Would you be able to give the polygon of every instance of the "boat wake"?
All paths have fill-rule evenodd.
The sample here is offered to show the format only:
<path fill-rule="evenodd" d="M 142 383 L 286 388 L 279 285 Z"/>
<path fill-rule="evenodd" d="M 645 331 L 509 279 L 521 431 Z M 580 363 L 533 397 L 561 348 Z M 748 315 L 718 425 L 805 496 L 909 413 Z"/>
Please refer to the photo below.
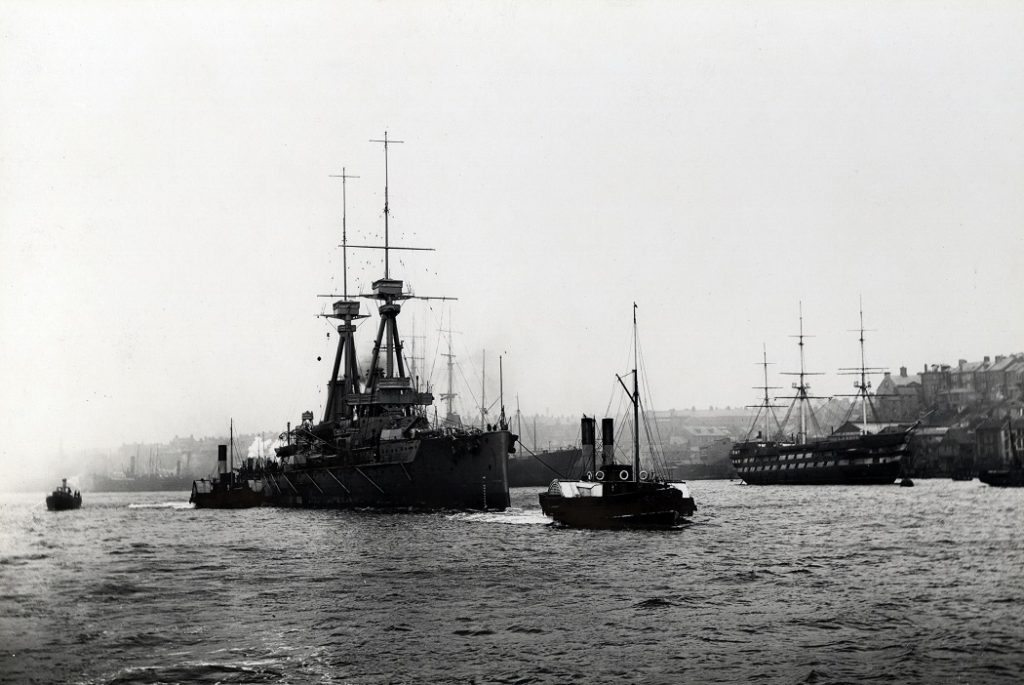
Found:
<path fill-rule="evenodd" d="M 551 523 L 551 519 L 546 516 L 538 509 L 521 509 L 513 508 L 500 512 L 461 512 L 448 516 L 448 520 L 470 523 L 493 523 L 509 525 L 547 525 Z"/>
<path fill-rule="evenodd" d="M 184 501 L 168 501 L 170 502 L 134 503 L 128 505 L 128 509 L 190 509 L 194 508 L 190 502 Z"/>

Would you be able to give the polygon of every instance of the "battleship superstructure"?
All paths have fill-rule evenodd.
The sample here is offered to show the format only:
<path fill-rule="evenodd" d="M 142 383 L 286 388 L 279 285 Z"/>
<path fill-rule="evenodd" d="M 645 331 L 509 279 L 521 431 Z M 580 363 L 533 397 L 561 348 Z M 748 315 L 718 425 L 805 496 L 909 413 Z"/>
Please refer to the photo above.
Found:
<path fill-rule="evenodd" d="M 870 404 L 868 374 L 871 370 L 864 366 L 863 346 L 864 342 L 863 313 L 860 327 L 861 365 L 857 371 L 861 377 L 855 386 L 858 390 L 863 417 L 860 429 L 855 432 L 837 432 L 822 437 L 813 413 L 809 410 L 810 394 L 806 377 L 811 374 L 804 369 L 804 341 L 802 310 L 798 340 L 800 352 L 800 371 L 795 373 L 800 378 L 792 387 L 796 390 L 785 419 L 772 430 L 768 422 L 772 407 L 768 395 L 767 374 L 765 370 L 764 400 L 750 432 L 754 430 L 764 410 L 764 431 L 733 445 L 729 458 L 741 478 L 750 485 L 797 484 L 834 485 L 857 484 L 892 484 L 901 474 L 903 460 L 909 452 L 909 442 L 912 428 L 892 426 L 873 434 L 863 430 L 867 425 L 867 409 Z M 799 433 L 786 438 L 784 428 L 794 408 L 799 412 Z M 808 422 L 815 427 L 818 436 L 809 436 Z"/>
<path fill-rule="evenodd" d="M 317 422 L 312 411 L 303 412 L 300 424 L 282 434 L 287 444 L 277 449 L 279 462 L 264 469 L 264 498 L 271 505 L 306 507 L 361 507 L 502 510 L 509 506 L 507 459 L 516 439 L 503 420 L 480 428 L 430 423 L 426 408 L 434 402 L 431 392 L 421 390 L 407 371 L 398 324 L 402 301 L 415 298 L 404 289 L 403 281 L 390 276 L 390 251 L 426 249 L 392 246 L 389 241 L 387 163 L 389 145 L 400 141 L 389 140 L 386 133 L 383 142 L 385 159 L 384 246 L 349 245 L 343 216 L 343 270 L 347 268 L 348 248 L 379 249 L 384 250 L 384 276 L 372 283 L 372 292 L 356 296 L 377 301 L 380 318 L 369 368 L 361 372 L 355 350 L 355 320 L 361 318 L 359 300 L 349 299 L 345 273 L 341 299 L 336 300 L 328 317 L 337 320 L 338 344 L 323 417 Z M 341 173 L 342 182 L 351 177 Z"/>

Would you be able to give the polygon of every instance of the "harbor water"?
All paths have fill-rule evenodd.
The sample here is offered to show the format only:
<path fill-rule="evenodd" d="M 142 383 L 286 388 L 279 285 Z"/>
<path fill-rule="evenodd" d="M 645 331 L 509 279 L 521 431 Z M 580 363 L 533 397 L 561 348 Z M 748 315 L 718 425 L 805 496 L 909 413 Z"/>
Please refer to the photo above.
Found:
<path fill-rule="evenodd" d="M 671 531 L 583 531 L 554 528 L 539 512 L 536 487 L 513 490 L 513 510 L 497 513 L 391 513 L 286 509 L 196 510 L 187 505 L 188 493 L 85 493 L 82 510 L 46 512 L 43 494 L 0 494 L 0 681 L 7 683 L 656 683 L 1014 683 L 1024 674 L 1024 490 L 996 490 L 978 482 L 919 481 L 916 487 L 745 486 L 735 481 L 693 481 L 690 485 L 699 509 L 691 524 Z"/>

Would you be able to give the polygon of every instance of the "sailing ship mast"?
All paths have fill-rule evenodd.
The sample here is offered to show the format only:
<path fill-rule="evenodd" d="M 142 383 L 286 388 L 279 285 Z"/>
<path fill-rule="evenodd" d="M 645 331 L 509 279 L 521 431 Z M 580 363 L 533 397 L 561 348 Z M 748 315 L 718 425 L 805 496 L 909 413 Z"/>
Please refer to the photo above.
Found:
<path fill-rule="evenodd" d="M 485 430 L 486 426 L 487 407 L 486 402 L 486 387 L 485 383 L 486 375 L 486 350 L 482 350 L 481 390 L 481 404 L 480 408 L 481 416 L 481 430 Z"/>
<path fill-rule="evenodd" d="M 867 376 L 882 373 L 886 370 L 879 367 L 867 367 L 865 357 L 865 333 L 862 300 L 859 304 L 859 329 L 852 329 L 852 332 L 859 332 L 860 358 L 860 367 L 845 367 L 840 369 L 840 373 L 846 375 L 855 375 L 859 377 L 853 384 L 858 393 L 844 396 L 857 398 L 847 413 L 843 423 L 849 420 L 858 400 L 860 401 L 862 418 L 862 431 L 866 431 L 866 426 L 868 422 L 868 412 L 869 406 L 873 417 L 877 422 L 878 416 L 869 392 L 872 385 Z"/>
<path fill-rule="evenodd" d="M 747 405 L 747 408 L 756 408 L 758 411 L 744 440 L 749 440 L 750 436 L 756 426 L 763 413 L 764 429 L 762 435 L 764 440 L 770 440 L 771 436 L 769 418 L 775 418 L 776 426 L 781 431 L 778 420 L 773 411 L 774 408 L 780 408 L 780 405 L 771 404 L 768 391 L 772 389 L 780 389 L 780 386 L 768 386 L 767 368 L 769 364 L 766 354 L 766 345 L 762 342 L 763 360 L 759 365 L 763 366 L 764 381 L 764 385 L 760 386 L 754 386 L 754 389 L 762 389 L 765 393 L 760 405 Z"/>
<path fill-rule="evenodd" d="M 452 328 L 451 313 L 449 310 L 449 323 L 447 329 L 439 329 L 439 332 L 447 334 L 447 346 L 448 352 L 440 354 L 447 358 L 447 392 L 441 395 L 441 399 L 446 402 L 446 412 L 445 423 L 450 424 L 454 422 L 453 405 L 453 401 L 456 396 L 453 387 L 454 357 L 452 350 L 452 336 L 455 332 Z"/>
<path fill-rule="evenodd" d="M 499 355 L 499 404 L 500 408 L 499 421 L 499 426 L 501 430 L 507 430 L 507 423 L 504 403 L 503 400 L 503 355 Z"/>
<path fill-rule="evenodd" d="M 808 392 L 810 386 L 805 377 L 812 375 L 821 375 L 821 372 L 807 372 L 805 368 L 804 347 L 804 339 L 811 336 L 806 335 L 803 330 L 802 302 L 799 302 L 799 333 L 795 336 L 789 336 L 798 338 L 798 342 L 800 361 L 800 372 L 782 372 L 786 375 L 797 375 L 799 378 L 797 382 L 792 384 L 792 388 L 796 390 L 796 394 L 788 398 L 793 400 L 782 424 L 787 424 L 794 405 L 799 407 L 799 432 L 797 438 L 797 444 L 803 444 L 807 442 L 808 417 L 816 432 L 820 435 L 820 429 L 813 411 L 808 407 L 811 397 Z"/>

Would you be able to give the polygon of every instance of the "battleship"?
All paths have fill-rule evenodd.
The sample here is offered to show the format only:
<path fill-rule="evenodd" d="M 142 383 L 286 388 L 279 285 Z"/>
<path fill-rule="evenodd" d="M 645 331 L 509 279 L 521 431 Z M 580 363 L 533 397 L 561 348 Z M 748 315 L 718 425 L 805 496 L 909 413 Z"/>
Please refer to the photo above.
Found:
<path fill-rule="evenodd" d="M 805 377 L 812 374 L 805 371 L 803 319 L 801 310 L 798 343 L 800 354 L 800 371 L 796 373 L 798 380 L 793 386 L 796 391 L 783 421 L 770 425 L 768 416 L 774 416 L 768 393 L 767 358 L 764 354 L 764 398 L 746 438 L 732 446 L 730 460 L 740 477 L 749 485 L 854 485 L 893 484 L 901 474 L 904 460 L 909 453 L 909 442 L 914 427 L 885 426 L 876 433 L 867 432 L 867 409 L 871 405 L 867 375 L 873 371 L 864 365 L 864 333 L 862 312 L 860 329 L 861 365 L 857 371 L 860 379 L 856 384 L 862 412 L 862 422 L 858 424 L 845 423 L 853 430 L 836 432 L 822 437 L 810 404 L 809 385 Z M 784 429 L 795 407 L 799 415 L 799 432 L 793 437 L 786 439 Z M 765 424 L 753 439 L 751 435 L 762 418 Z M 809 421 L 820 435 L 812 437 L 808 432 Z"/>
<path fill-rule="evenodd" d="M 509 430 L 503 411 L 497 423 L 479 428 L 429 421 L 427 408 L 433 404 L 433 394 L 408 372 L 398 322 L 403 300 L 454 298 L 413 296 L 390 271 L 390 255 L 395 250 L 430 250 L 389 244 L 388 157 L 390 144 L 400 143 L 385 136 L 381 142 L 384 150 L 384 245 L 348 245 L 344 207 L 342 221 L 343 291 L 327 316 L 337 322 L 338 343 L 324 411 L 318 422 L 312 410 L 303 412 L 300 421 L 280 435 L 285 444 L 276 449 L 278 460 L 265 465 L 262 472 L 264 503 L 277 506 L 313 508 L 367 508 L 504 510 L 510 505 L 507 462 L 517 437 Z M 349 299 L 347 276 L 347 251 L 351 249 L 382 249 L 384 275 L 372 283 L 371 291 L 355 297 L 375 301 L 380 318 L 368 370 L 360 371 L 355 344 L 356 320 L 362 318 L 359 299 Z M 342 169 L 343 203 L 346 182 L 351 176 Z"/>

